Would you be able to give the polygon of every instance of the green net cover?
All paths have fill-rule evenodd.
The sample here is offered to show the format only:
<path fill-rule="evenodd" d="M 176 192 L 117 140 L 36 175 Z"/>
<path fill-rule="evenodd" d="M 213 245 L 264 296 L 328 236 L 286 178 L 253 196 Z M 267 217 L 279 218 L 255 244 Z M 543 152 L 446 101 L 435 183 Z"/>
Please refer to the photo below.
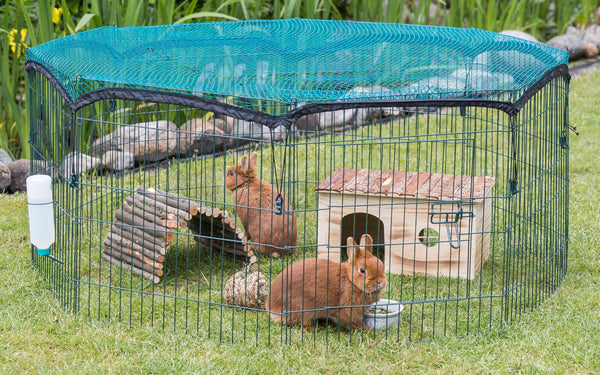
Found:
<path fill-rule="evenodd" d="M 113 89 L 161 92 L 227 102 L 236 106 L 256 109 L 258 102 L 262 103 L 259 111 L 278 116 L 307 103 L 325 103 L 349 101 L 461 100 L 468 99 L 491 100 L 515 103 L 552 71 L 568 63 L 568 53 L 542 44 L 482 30 L 396 24 L 294 19 L 286 20 L 259 20 L 171 25 L 146 27 L 105 27 L 57 39 L 27 50 L 28 69 L 35 67 L 53 78 L 69 101 L 76 103 L 92 93 Z"/>

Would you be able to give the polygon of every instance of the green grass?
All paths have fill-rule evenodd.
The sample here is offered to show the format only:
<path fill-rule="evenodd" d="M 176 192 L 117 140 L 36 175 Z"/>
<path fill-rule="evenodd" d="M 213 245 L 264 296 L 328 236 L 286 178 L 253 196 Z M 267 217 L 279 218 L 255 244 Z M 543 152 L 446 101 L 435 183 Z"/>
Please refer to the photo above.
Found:
<path fill-rule="evenodd" d="M 64 311 L 39 275 L 30 265 L 25 194 L 0 197 L 0 272 L 0 373 L 220 373 L 224 372 L 241 373 L 335 373 L 339 372 L 420 373 L 434 372 L 441 373 L 596 373 L 600 367 L 600 255 L 600 211 L 596 200 L 599 190 L 597 139 L 600 131 L 597 89 L 600 85 L 600 72 L 573 79 L 570 100 L 571 106 L 570 119 L 582 134 L 578 137 L 571 136 L 570 234 L 569 273 L 563 285 L 538 310 L 523 316 L 510 326 L 478 336 L 440 338 L 434 342 L 409 345 L 395 342 L 338 343 L 334 338 L 327 344 L 322 340 L 279 346 L 264 347 L 260 345 L 221 345 L 200 335 L 188 335 L 155 326 L 129 326 L 128 322 L 88 321 L 82 314 L 74 315 Z"/>

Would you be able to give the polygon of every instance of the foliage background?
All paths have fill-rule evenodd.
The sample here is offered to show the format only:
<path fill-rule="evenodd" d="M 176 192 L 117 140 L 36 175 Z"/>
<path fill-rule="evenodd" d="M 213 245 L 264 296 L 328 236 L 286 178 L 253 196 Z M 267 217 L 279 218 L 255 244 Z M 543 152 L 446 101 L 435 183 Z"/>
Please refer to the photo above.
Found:
<path fill-rule="evenodd" d="M 14 158 L 29 158 L 29 129 L 26 111 L 24 66 L 26 49 L 59 37 L 102 26 L 152 25 L 221 20 L 296 18 L 341 19 L 382 22 L 426 24 L 460 27 L 472 27 L 495 31 L 510 29 L 524 30 L 544 41 L 566 29 L 570 24 L 586 25 L 600 4 L 600 0 L 537 0 L 531 1 L 509 0 L 288 0 L 30 0 L 0 0 L 0 77 L 2 84 L 0 88 L 0 147 L 8 151 Z"/>

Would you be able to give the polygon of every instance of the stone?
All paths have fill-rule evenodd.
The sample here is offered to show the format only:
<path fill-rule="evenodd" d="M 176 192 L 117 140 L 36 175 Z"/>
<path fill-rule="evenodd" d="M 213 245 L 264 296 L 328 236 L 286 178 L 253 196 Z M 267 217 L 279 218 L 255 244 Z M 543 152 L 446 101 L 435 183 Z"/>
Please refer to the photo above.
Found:
<path fill-rule="evenodd" d="M 540 43 L 539 40 L 530 34 L 523 31 L 517 30 L 504 30 L 499 33 L 501 34 L 506 35 L 518 38 L 533 42 Z"/>
<path fill-rule="evenodd" d="M 484 52 L 476 56 L 473 65 L 479 69 L 484 69 L 488 67 L 491 60 L 497 62 L 499 66 L 506 66 L 511 68 L 506 72 L 509 72 L 514 69 L 525 69 L 528 67 L 535 66 L 541 62 L 529 54 L 522 53 L 515 51 L 492 51 L 490 52 Z M 519 30 L 504 30 L 499 33 L 505 35 L 506 35 L 537 43 L 541 43 L 539 40 L 530 34 Z"/>
<path fill-rule="evenodd" d="M 227 121 L 226 119 L 220 118 L 215 118 L 210 120 L 208 120 L 212 122 L 213 126 L 218 128 L 222 130 L 225 134 L 228 134 L 232 132 L 233 126 L 233 121 Z"/>
<path fill-rule="evenodd" d="M 271 140 L 274 141 L 284 141 L 287 133 L 287 129 L 282 125 L 280 125 L 273 129 L 271 133 Z"/>
<path fill-rule="evenodd" d="M 60 170 L 65 179 L 69 179 L 72 174 L 78 175 L 96 169 L 100 164 L 100 159 L 95 157 L 91 156 L 78 152 L 72 152 L 65 157 L 61 163 Z"/>
<path fill-rule="evenodd" d="M 547 45 L 560 49 L 569 51 L 569 60 L 575 60 L 586 57 L 592 57 L 594 52 L 593 46 L 592 48 L 590 43 L 584 42 L 581 36 L 578 31 L 576 32 L 572 31 L 569 33 L 557 36 L 551 39 L 547 43 Z M 597 53 L 597 47 L 596 50 Z"/>
<path fill-rule="evenodd" d="M 332 129 L 342 127 L 352 123 L 356 112 L 356 108 L 349 108 L 351 109 L 338 110 L 323 112 L 319 114 L 319 121 L 318 121 L 320 129 Z"/>
<path fill-rule="evenodd" d="M 225 132 L 221 129 L 226 126 L 224 125 L 225 121 L 217 119 L 206 120 L 202 118 L 196 118 L 188 121 L 181 125 L 179 129 L 180 145 L 182 153 L 200 155 L 216 153 L 224 150 L 229 143 L 229 138 L 224 136 Z"/>
<path fill-rule="evenodd" d="M 229 117 L 220 114 L 216 114 L 213 118 L 206 120 L 199 118 L 195 120 L 198 121 L 202 120 L 222 130 L 224 134 L 228 134 L 232 132 L 233 127 L 234 123 L 233 118 Z"/>
<path fill-rule="evenodd" d="M 319 129 L 319 114 L 316 113 L 312 114 L 306 115 L 297 119 L 295 123 L 296 127 L 300 130 L 306 132 L 313 132 Z"/>
<path fill-rule="evenodd" d="M 580 31 L 577 27 L 573 26 L 568 26 L 565 31 L 565 35 L 571 35 L 582 38 L 582 35 Z"/>
<path fill-rule="evenodd" d="M 596 44 L 590 43 L 585 43 L 586 52 L 585 55 L 586 58 L 591 58 L 597 56 L 599 53 L 599 48 Z"/>
<path fill-rule="evenodd" d="M 398 115 L 402 114 L 403 111 L 396 107 L 373 107 L 371 108 L 358 109 L 354 122 L 359 124 L 367 120 L 372 120 L 380 118 Z M 352 89 L 350 92 L 355 93 L 362 93 L 361 97 L 364 99 L 381 100 L 389 99 L 394 91 L 389 88 L 378 85 L 369 87 L 362 87 L 358 86 Z"/>
<path fill-rule="evenodd" d="M 0 148 L 0 162 L 5 164 L 7 165 L 11 163 L 12 162 L 12 158 L 10 156 L 5 150 Z"/>
<path fill-rule="evenodd" d="M 419 81 L 409 87 L 409 92 L 413 97 L 415 99 L 423 99 L 425 96 L 430 99 L 435 99 L 445 97 L 445 94 L 452 93 L 454 97 L 460 97 L 463 95 L 466 84 L 464 78 L 457 74 L 452 77 L 451 78 L 452 72 L 451 75 L 437 76 L 430 77 Z"/>
<path fill-rule="evenodd" d="M 11 184 L 8 190 L 13 193 L 18 192 L 22 192 L 26 191 L 26 180 L 30 173 L 30 161 L 26 159 L 20 159 L 10 163 L 8 166 L 10 170 L 11 176 Z"/>
<path fill-rule="evenodd" d="M 512 88 L 514 85 L 514 79 L 511 75 L 504 73 L 494 73 L 483 70 L 473 70 L 459 69 L 449 74 L 449 79 L 458 81 L 465 83 L 465 88 L 471 92 L 480 96 L 485 95 L 491 91 L 503 90 Z"/>
<path fill-rule="evenodd" d="M 232 129 L 231 134 L 236 137 L 249 140 L 271 140 L 271 133 L 268 127 L 262 125 L 254 122 L 237 119 L 232 119 Z"/>
<path fill-rule="evenodd" d="M 504 73 L 509 73 L 518 70 L 530 69 L 536 66 L 544 66 L 546 65 L 533 56 L 529 54 L 516 51 L 486 51 L 476 56 L 472 64 L 475 70 L 487 70 L 491 68 L 491 64 L 494 63 L 495 71 L 500 67 L 504 69 Z"/>
<path fill-rule="evenodd" d="M 600 48 L 600 26 L 596 25 L 591 25 L 583 31 L 583 42 L 593 44 Z"/>
<path fill-rule="evenodd" d="M 297 120 L 295 124 L 298 129 L 304 131 L 314 131 L 318 129 L 332 129 L 350 126 L 358 127 L 369 121 L 391 116 L 404 114 L 402 109 L 395 107 L 377 107 L 359 108 L 352 108 L 329 111 L 303 116 Z M 382 86 L 376 85 L 377 86 L 367 87 L 357 86 L 349 90 L 336 101 L 338 102 L 344 102 L 376 100 L 384 100 L 391 97 L 393 90 Z M 305 103 L 300 103 L 297 107 L 302 107 Z"/>
<path fill-rule="evenodd" d="M 255 122 L 243 120 L 227 116 L 219 115 L 217 119 L 222 119 L 224 123 L 216 122 L 217 127 L 223 130 L 224 134 L 231 134 L 235 139 L 228 142 L 228 145 L 233 145 L 233 147 L 237 147 L 246 143 L 252 140 L 279 141 L 283 140 L 287 132 L 285 127 L 280 126 L 271 131 L 268 127 Z"/>
<path fill-rule="evenodd" d="M 374 92 L 369 88 L 357 86 L 348 91 L 344 96 L 342 96 L 340 101 L 347 101 L 368 100 L 379 96 L 376 94 L 371 94 Z M 353 118 L 348 118 L 344 125 L 351 125 L 357 127 L 364 123 L 370 116 L 371 112 L 375 110 L 371 108 L 353 108 L 354 113 Z"/>
<path fill-rule="evenodd" d="M 99 157 L 108 151 L 121 151 L 128 152 L 134 155 L 136 162 L 140 163 L 145 162 L 155 162 L 164 160 L 176 154 L 178 145 L 178 136 L 177 127 L 174 122 L 163 120 L 126 125 L 122 126 L 111 133 L 95 141 L 91 148 L 92 155 Z"/>
<path fill-rule="evenodd" d="M 573 26 L 569 26 L 566 30 L 565 35 L 572 37 L 570 40 L 581 40 L 582 43 L 578 46 L 579 49 L 573 51 L 569 48 L 570 55 L 570 59 L 573 60 L 583 58 L 588 58 L 595 57 L 598 53 L 598 46 L 594 40 L 590 41 L 585 39 L 585 29 L 581 30 Z"/>
<path fill-rule="evenodd" d="M 1 161 L 0 162 L 0 192 L 6 191 L 9 187 L 10 186 L 12 181 L 11 178 L 11 171 L 8 165 Z"/>
<path fill-rule="evenodd" d="M 135 157 L 132 153 L 124 151 L 111 150 L 104 153 L 100 159 L 102 167 L 108 170 L 116 171 L 120 171 L 132 169 L 135 165 Z"/>

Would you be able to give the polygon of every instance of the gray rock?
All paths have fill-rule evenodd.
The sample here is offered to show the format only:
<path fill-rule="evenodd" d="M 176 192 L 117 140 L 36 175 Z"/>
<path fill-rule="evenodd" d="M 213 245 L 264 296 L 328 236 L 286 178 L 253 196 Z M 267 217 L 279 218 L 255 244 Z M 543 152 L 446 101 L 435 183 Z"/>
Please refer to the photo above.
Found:
<path fill-rule="evenodd" d="M 282 141 L 284 140 L 287 133 L 287 131 L 285 127 L 281 125 L 277 127 L 271 132 L 271 140 L 274 141 Z"/>
<path fill-rule="evenodd" d="M 514 86 L 514 77 L 506 73 L 491 72 L 484 69 L 458 69 L 447 74 L 431 77 L 420 81 L 402 90 L 402 94 L 410 99 L 421 99 L 425 98 L 436 99 L 454 97 L 454 98 L 471 97 L 485 97 L 498 91 L 510 89 Z M 439 109 L 436 107 L 407 107 L 405 110 L 407 115 L 411 115 L 415 113 L 435 112 Z"/>
<path fill-rule="evenodd" d="M 260 124 L 253 122 L 243 120 L 235 119 L 231 119 L 232 123 L 232 129 L 231 134 L 236 137 L 241 138 L 248 140 L 266 140 L 270 141 L 272 139 L 271 134 L 269 128 Z"/>
<path fill-rule="evenodd" d="M 540 43 L 539 40 L 530 34 L 523 31 L 517 30 L 504 30 L 499 33 L 501 34 L 506 35 L 518 38 L 533 42 Z"/>
<path fill-rule="evenodd" d="M 590 43 L 595 45 L 600 48 L 600 26 L 596 25 L 592 25 L 590 26 L 584 30 L 583 35 L 583 41 L 586 43 Z"/>
<path fill-rule="evenodd" d="M 367 100 L 370 98 L 378 97 L 378 95 L 373 93 L 372 89 L 364 87 L 357 86 L 347 92 L 341 99 L 341 101 L 346 101 Z M 374 109 L 370 108 L 354 108 L 354 114 L 353 118 L 347 120 L 345 125 L 351 125 L 357 127 L 364 123 L 370 116 Z"/>
<path fill-rule="evenodd" d="M 600 47 L 597 45 L 593 43 L 589 43 L 585 42 L 586 54 L 586 58 L 589 58 L 597 56 L 600 52 Z"/>
<path fill-rule="evenodd" d="M 233 128 L 233 121 L 226 121 L 226 119 L 219 118 L 215 118 L 208 121 L 214 126 L 222 130 L 225 134 L 228 134 L 232 132 Z"/>
<path fill-rule="evenodd" d="M 26 159 L 20 159 L 13 162 L 8 165 L 11 175 L 11 184 L 9 188 L 9 192 L 22 192 L 26 191 L 26 179 L 30 174 L 30 161 Z"/>
<path fill-rule="evenodd" d="M 78 175 L 97 168 L 100 164 L 100 159 L 95 157 L 89 156 L 85 154 L 77 152 L 72 152 L 65 157 L 61 163 L 60 170 L 65 179 L 69 179 L 72 174 Z"/>
<path fill-rule="evenodd" d="M 441 98 L 451 93 L 455 97 L 460 97 L 463 95 L 466 85 L 464 78 L 459 75 L 452 76 L 452 75 L 436 76 L 427 78 L 419 81 L 408 87 L 408 93 L 416 99 L 420 99 L 426 96 L 431 99 Z"/>
<path fill-rule="evenodd" d="M 114 171 L 121 171 L 130 169 L 135 166 L 135 156 L 131 153 L 124 151 L 120 151 L 112 150 L 103 154 L 101 158 L 101 165 L 106 169 Z"/>
<path fill-rule="evenodd" d="M 359 126 L 368 121 L 394 115 L 400 115 L 404 113 L 402 109 L 394 107 L 374 107 L 370 108 L 351 108 L 324 112 L 301 117 L 295 124 L 299 130 L 309 131 L 313 131 L 317 129 L 331 129 L 349 126 Z M 386 87 L 375 85 L 377 86 L 367 87 L 357 86 L 348 91 L 339 98 L 338 102 L 348 102 L 362 100 L 382 100 L 390 97 L 394 91 Z M 297 106 L 300 107 L 305 104 L 301 103 Z"/>
<path fill-rule="evenodd" d="M 484 95 L 490 91 L 502 90 L 511 88 L 514 84 L 514 79 L 511 75 L 503 73 L 493 73 L 483 70 L 474 70 L 458 69 L 449 75 L 450 80 L 458 82 L 464 82 L 465 86 L 464 87 L 471 92 L 480 95 Z"/>
<path fill-rule="evenodd" d="M 418 114 L 435 113 L 441 110 L 437 107 L 404 107 L 405 115 L 405 116 L 409 117 Z"/>
<path fill-rule="evenodd" d="M 560 49 L 569 51 L 569 60 L 575 60 L 587 57 L 592 57 L 598 54 L 598 47 L 591 43 L 584 42 L 579 32 L 571 31 L 570 33 L 554 37 L 547 42 L 547 45 Z"/>
<path fill-rule="evenodd" d="M 545 64 L 530 54 L 523 53 L 516 51 L 490 51 L 484 52 L 476 56 L 472 63 L 473 69 L 480 70 L 490 70 L 492 64 L 495 72 L 499 69 L 503 69 L 505 73 L 509 74 L 517 70 L 530 70 L 536 67 L 545 67 Z"/>
<path fill-rule="evenodd" d="M 295 124 L 298 129 L 302 131 L 309 132 L 313 132 L 319 129 L 319 114 L 314 113 L 316 114 L 311 114 L 303 116 L 298 119 Z"/>
<path fill-rule="evenodd" d="M 91 149 L 92 154 L 99 157 L 108 151 L 121 151 L 128 152 L 134 155 L 137 162 L 153 162 L 166 159 L 173 155 L 177 152 L 178 140 L 177 127 L 173 122 L 162 120 L 160 121 L 144 122 L 131 125 L 125 125 L 105 136 L 95 141 Z"/>
<path fill-rule="evenodd" d="M 212 119 L 207 121 L 202 118 L 192 119 L 181 125 L 179 129 L 180 145 L 182 153 L 199 155 L 210 154 L 223 151 L 229 144 L 230 138 L 225 136 L 224 128 L 228 128 L 223 119 Z"/>
<path fill-rule="evenodd" d="M 332 129 L 345 126 L 349 124 L 353 123 L 356 113 L 356 109 L 353 108 L 349 109 L 330 111 L 324 112 L 319 114 L 319 125 L 320 129 Z"/>
<path fill-rule="evenodd" d="M 572 35 L 581 38 L 582 36 L 582 35 L 579 29 L 578 29 L 574 26 L 568 26 L 565 31 L 565 35 Z"/>
<path fill-rule="evenodd" d="M 350 99 L 355 96 L 355 100 L 359 98 L 365 100 L 380 100 L 389 98 L 394 91 L 386 87 L 376 85 L 371 87 L 365 87 L 357 86 L 350 91 L 344 96 L 344 100 Z M 393 107 L 382 107 L 380 108 L 374 107 L 372 108 L 359 108 L 356 113 L 356 117 L 352 120 L 355 124 L 359 125 L 366 121 L 394 115 L 399 115 L 403 112 L 399 108 Z"/>
<path fill-rule="evenodd" d="M 345 109 L 323 112 L 318 115 L 318 124 L 320 129 L 332 129 L 344 127 L 350 125 L 358 125 L 364 121 L 369 115 L 369 109 L 358 108 L 348 108 L 350 109 Z M 367 98 L 369 96 L 363 94 L 370 92 L 370 91 L 362 87 L 355 87 L 344 94 L 338 101 L 354 101 Z"/>
<path fill-rule="evenodd" d="M 12 159 L 8 153 L 4 150 L 0 148 L 0 162 L 5 164 L 7 165 L 11 163 L 12 161 Z"/>
<path fill-rule="evenodd" d="M 0 161 L 0 192 L 2 192 L 8 189 L 11 184 L 11 173 L 10 169 L 7 164 L 4 163 Z"/>

